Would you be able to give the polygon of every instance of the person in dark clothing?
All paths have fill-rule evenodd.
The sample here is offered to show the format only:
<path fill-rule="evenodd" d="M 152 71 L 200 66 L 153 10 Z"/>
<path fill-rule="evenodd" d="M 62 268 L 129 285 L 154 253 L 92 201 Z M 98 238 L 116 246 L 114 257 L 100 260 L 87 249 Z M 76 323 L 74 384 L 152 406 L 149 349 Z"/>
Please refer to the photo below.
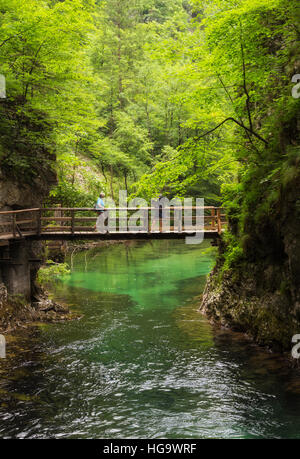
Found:
<path fill-rule="evenodd" d="M 162 204 L 159 204 L 159 219 L 161 223 L 161 220 L 163 216 L 163 208 Z M 158 199 L 158 203 L 162 198 L 163 200 L 163 195 L 161 194 L 160 194 Z"/>
<path fill-rule="evenodd" d="M 158 229 L 154 230 L 154 228 L 157 228 L 157 224 L 159 219 L 159 231 L 161 231 L 162 227 L 163 210 L 163 206 L 161 202 L 160 204 L 160 200 L 163 199 L 163 195 L 161 194 L 160 194 L 157 200 L 152 201 L 155 205 L 156 209 L 158 206 L 158 214 L 157 216 L 156 210 L 154 218 L 152 222 L 153 226 L 152 227 L 155 233 L 157 230 Z M 158 216 L 158 221 L 157 219 Z"/>

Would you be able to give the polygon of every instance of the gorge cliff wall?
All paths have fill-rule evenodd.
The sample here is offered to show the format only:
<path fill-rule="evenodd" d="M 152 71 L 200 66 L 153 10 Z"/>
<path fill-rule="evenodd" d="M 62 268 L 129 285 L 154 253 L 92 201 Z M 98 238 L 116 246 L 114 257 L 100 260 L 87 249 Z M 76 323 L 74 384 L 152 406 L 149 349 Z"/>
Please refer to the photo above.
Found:
<path fill-rule="evenodd" d="M 284 186 L 280 187 L 278 199 L 258 217 L 255 209 L 245 217 L 243 230 L 238 230 L 236 218 L 229 215 L 229 226 L 228 233 L 220 243 L 219 248 L 219 253 L 216 265 L 208 280 L 200 308 L 212 320 L 223 325 L 248 334 L 258 343 L 280 351 L 289 351 L 292 346 L 291 341 L 294 334 L 300 333 L 300 158 L 293 158 L 293 178 Z M 234 253 L 230 245 L 233 237 L 237 241 L 239 253 L 228 263 L 229 254 Z"/>

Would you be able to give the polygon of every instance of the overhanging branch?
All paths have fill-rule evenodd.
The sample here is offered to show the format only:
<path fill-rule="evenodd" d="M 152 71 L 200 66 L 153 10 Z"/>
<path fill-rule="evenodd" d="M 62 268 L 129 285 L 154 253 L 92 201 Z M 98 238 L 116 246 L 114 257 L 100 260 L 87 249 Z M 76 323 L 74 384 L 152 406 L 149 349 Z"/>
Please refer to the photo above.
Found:
<path fill-rule="evenodd" d="M 199 136 L 197 137 L 200 138 L 204 137 L 215 131 L 228 121 L 232 121 L 238 125 L 242 128 L 247 132 L 253 135 L 257 138 L 263 142 L 267 145 L 268 145 L 268 142 L 262 137 L 251 129 L 250 129 L 242 123 L 231 117 L 229 117 L 224 120 L 215 127 L 214 128 Z"/>

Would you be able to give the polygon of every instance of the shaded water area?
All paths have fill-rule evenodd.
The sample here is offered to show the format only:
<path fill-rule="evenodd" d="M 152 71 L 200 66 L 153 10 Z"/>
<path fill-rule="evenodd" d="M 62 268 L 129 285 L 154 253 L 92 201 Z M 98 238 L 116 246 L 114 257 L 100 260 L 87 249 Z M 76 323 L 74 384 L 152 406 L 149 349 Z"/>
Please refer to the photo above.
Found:
<path fill-rule="evenodd" d="M 8 359 L 0 361 L 0 436 L 25 438 L 223 438 L 300 437 L 300 374 L 284 365 L 281 357 L 259 349 L 241 335 L 212 327 L 204 316 L 197 311 L 199 301 L 194 298 L 203 291 L 206 277 L 214 261 L 207 242 L 199 246 L 188 246 L 181 242 L 156 241 L 152 243 L 134 242 L 95 249 L 78 253 L 71 258 L 72 273 L 55 286 L 55 299 L 71 304 L 73 309 L 85 314 L 80 321 L 39 326 L 27 332 L 21 331 L 8 339 Z"/>

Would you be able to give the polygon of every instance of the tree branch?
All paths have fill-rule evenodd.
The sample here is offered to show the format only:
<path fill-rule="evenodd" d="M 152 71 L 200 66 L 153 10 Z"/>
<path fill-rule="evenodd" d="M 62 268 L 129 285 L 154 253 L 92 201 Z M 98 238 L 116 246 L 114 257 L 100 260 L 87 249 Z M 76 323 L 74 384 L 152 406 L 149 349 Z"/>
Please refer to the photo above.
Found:
<path fill-rule="evenodd" d="M 10 40 L 16 37 L 17 36 L 19 35 L 13 35 L 9 37 L 4 40 L 0 43 L 0 48 L 6 43 Z"/>
<path fill-rule="evenodd" d="M 263 142 L 267 145 L 268 145 L 268 142 L 262 137 L 251 129 L 250 129 L 242 123 L 231 117 L 229 117 L 224 120 L 215 127 L 209 131 L 208 131 L 197 138 L 201 138 L 206 136 L 213 132 L 223 125 L 225 123 L 228 121 L 232 121 L 234 122 L 241 127 L 247 132 L 250 133 Z"/>
<path fill-rule="evenodd" d="M 31 75 L 37 63 L 37 58 L 40 51 L 42 47 L 46 40 L 46 38 L 39 46 L 33 58 L 32 65 L 29 71 L 29 75 Z M 27 82 L 25 87 L 24 96 L 25 101 L 27 97 L 27 94 L 30 82 Z"/>
<path fill-rule="evenodd" d="M 240 24 L 240 28 L 241 30 L 240 35 L 241 55 L 242 59 L 243 75 L 243 86 L 246 97 L 246 105 L 248 116 L 250 130 L 253 131 L 252 119 L 251 115 L 250 102 L 250 97 L 247 89 L 246 76 L 246 68 L 244 52 L 243 38 L 242 34 L 242 30 L 241 21 Z"/>
<path fill-rule="evenodd" d="M 233 100 L 230 94 L 221 77 L 219 73 L 217 71 L 217 76 L 231 103 L 236 114 L 237 115 L 240 122 L 240 123 L 244 124 L 242 119 L 238 114 L 235 107 Z M 246 130 L 246 134 L 249 141 L 254 149 L 258 152 L 258 150 L 252 140 L 250 133 Z M 251 128 L 252 130 L 252 125 Z"/>

